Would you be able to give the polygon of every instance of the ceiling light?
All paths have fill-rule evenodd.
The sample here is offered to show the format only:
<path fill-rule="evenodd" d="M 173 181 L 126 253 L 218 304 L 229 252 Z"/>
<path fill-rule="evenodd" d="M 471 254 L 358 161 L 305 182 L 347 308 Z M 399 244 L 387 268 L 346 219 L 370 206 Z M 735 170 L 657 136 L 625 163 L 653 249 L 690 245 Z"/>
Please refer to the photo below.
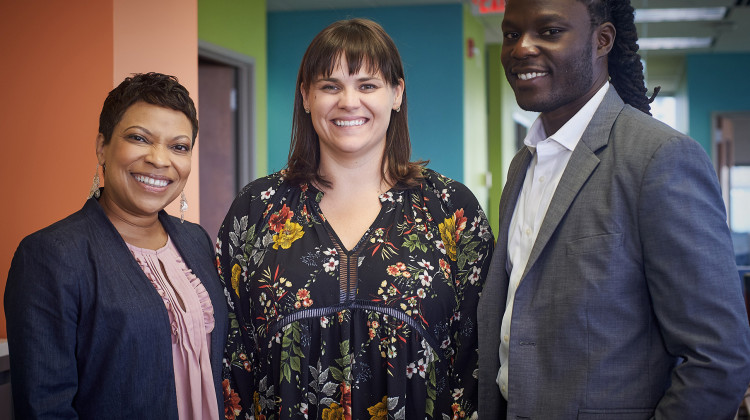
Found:
<path fill-rule="evenodd" d="M 635 9 L 635 23 L 662 22 L 695 21 L 715 21 L 722 20 L 725 16 L 727 12 L 727 7 L 707 7 L 703 8 L 691 8 Z"/>
<path fill-rule="evenodd" d="M 667 37 L 659 38 L 655 37 L 653 38 L 642 38 L 638 39 L 639 50 L 654 50 L 677 49 L 702 48 L 707 48 L 711 46 L 713 42 L 713 37 Z"/>

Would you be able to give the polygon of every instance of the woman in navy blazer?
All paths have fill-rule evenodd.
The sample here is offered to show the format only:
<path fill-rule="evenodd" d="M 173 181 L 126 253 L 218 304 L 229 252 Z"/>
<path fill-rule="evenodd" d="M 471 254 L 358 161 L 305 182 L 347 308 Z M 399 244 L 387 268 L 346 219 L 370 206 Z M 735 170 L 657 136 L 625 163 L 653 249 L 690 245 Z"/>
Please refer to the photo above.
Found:
<path fill-rule="evenodd" d="M 5 303 L 15 416 L 24 419 L 126 419 L 195 419 L 223 417 L 223 396 L 220 384 L 221 360 L 227 328 L 227 307 L 216 270 L 212 242 L 201 226 L 167 215 L 162 209 L 181 194 L 190 171 L 191 152 L 198 129 L 195 107 L 186 89 L 173 76 L 151 73 L 131 76 L 109 93 L 101 113 L 96 155 L 103 171 L 106 188 L 98 188 L 98 169 L 91 195 L 80 211 L 23 239 L 13 259 L 5 292 Z"/>

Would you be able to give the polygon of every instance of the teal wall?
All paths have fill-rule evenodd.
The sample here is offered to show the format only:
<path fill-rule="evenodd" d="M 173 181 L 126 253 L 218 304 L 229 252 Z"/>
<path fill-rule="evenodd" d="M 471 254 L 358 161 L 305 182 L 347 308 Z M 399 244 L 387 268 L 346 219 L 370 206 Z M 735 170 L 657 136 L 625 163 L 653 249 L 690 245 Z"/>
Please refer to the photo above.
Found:
<path fill-rule="evenodd" d="M 252 57 L 255 61 L 255 70 L 254 90 L 255 102 L 253 106 L 255 113 L 255 146 L 255 177 L 267 174 L 267 66 L 266 41 L 266 0 L 249 0 L 245 1 L 229 0 L 198 0 L 198 35 L 199 39 L 237 52 Z"/>
<path fill-rule="evenodd" d="M 399 49 L 405 67 L 410 133 L 412 141 L 412 160 L 430 159 L 429 167 L 454 179 L 463 180 L 463 59 L 462 4 L 450 5 L 351 9 L 296 12 L 268 12 L 268 170 L 275 171 L 285 166 L 289 148 L 295 84 L 299 64 L 309 43 L 319 31 L 336 20 L 357 17 L 369 18 L 381 24 L 393 39 Z"/>
<path fill-rule="evenodd" d="M 750 111 L 750 79 L 747 75 L 750 67 L 750 54 L 701 54 L 687 56 L 687 92 L 689 100 L 689 135 L 700 143 L 708 153 L 712 154 L 711 140 L 712 112 L 741 111 Z"/>

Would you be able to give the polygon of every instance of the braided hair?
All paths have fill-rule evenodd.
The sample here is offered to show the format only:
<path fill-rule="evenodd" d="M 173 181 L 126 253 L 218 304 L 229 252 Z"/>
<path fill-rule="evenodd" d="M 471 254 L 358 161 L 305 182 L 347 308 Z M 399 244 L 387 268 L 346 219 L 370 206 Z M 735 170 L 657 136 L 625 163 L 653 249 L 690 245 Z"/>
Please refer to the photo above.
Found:
<path fill-rule="evenodd" d="M 645 113 L 650 115 L 650 104 L 659 92 L 660 87 L 655 88 L 651 99 L 646 95 L 647 91 L 645 84 L 641 59 L 637 42 L 638 37 L 634 21 L 634 10 L 629 0 L 579 0 L 587 6 L 591 20 L 592 28 L 608 21 L 613 24 L 616 31 L 616 35 L 613 47 L 608 56 L 608 69 L 610 81 L 624 102 Z"/>

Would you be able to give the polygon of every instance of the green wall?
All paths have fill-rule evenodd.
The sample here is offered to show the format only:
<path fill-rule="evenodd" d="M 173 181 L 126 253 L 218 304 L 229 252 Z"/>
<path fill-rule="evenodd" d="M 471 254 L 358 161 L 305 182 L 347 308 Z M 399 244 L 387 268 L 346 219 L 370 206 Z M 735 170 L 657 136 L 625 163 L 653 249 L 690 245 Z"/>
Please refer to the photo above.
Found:
<path fill-rule="evenodd" d="M 492 177 L 492 181 L 489 190 L 489 203 L 486 211 L 493 233 L 498 237 L 499 209 L 499 203 L 506 173 L 503 166 L 503 149 L 501 123 L 503 116 L 502 89 L 506 82 L 500 59 L 501 44 L 490 44 L 486 47 L 488 107 L 487 113 L 488 161 L 488 169 Z"/>
<path fill-rule="evenodd" d="M 517 125 L 529 127 L 537 117 L 538 113 L 523 110 L 518 106 L 512 89 L 506 79 L 500 59 L 502 44 L 489 44 L 487 48 L 487 60 L 488 124 L 487 128 L 488 138 L 489 170 L 492 176 L 492 183 L 489 192 L 490 197 L 488 215 L 494 235 L 499 237 L 498 226 L 498 218 L 499 202 L 510 163 L 519 149 L 516 145 Z"/>
<path fill-rule="evenodd" d="M 255 127 L 253 127 L 255 140 L 255 171 L 254 178 L 267 174 L 268 168 L 267 88 L 268 84 L 267 69 L 266 0 L 198 0 L 198 35 L 199 39 L 237 52 L 252 57 L 255 61 L 255 78 L 253 87 L 254 95 Z"/>
<path fill-rule="evenodd" d="M 486 76 L 484 28 L 479 20 L 471 14 L 469 4 L 463 6 L 463 67 L 464 71 L 463 144 L 463 182 L 475 195 L 485 212 L 489 210 L 487 181 L 488 165 L 487 109 L 487 85 Z M 474 45 L 469 51 L 469 39 Z"/>

